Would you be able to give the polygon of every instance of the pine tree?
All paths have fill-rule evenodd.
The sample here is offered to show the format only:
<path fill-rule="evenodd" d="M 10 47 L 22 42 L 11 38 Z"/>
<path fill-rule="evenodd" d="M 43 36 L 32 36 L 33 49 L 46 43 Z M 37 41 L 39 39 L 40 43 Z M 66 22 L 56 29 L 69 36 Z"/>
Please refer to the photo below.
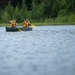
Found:
<path fill-rule="evenodd" d="M 5 11 L 2 15 L 2 22 L 8 23 L 9 19 L 9 15 L 7 11 Z"/>

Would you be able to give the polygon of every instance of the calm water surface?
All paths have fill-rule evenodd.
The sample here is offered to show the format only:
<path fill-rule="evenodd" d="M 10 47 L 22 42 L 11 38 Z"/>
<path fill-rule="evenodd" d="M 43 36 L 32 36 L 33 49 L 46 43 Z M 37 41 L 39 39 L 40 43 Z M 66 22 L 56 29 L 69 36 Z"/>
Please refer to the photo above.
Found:
<path fill-rule="evenodd" d="M 7 32 L 5 31 L 5 27 L 0 27 L 0 75 L 75 75 L 75 26 L 71 26 L 67 25 L 69 26 L 37 26 L 37 28 L 34 28 L 33 31 L 19 32 Z"/>

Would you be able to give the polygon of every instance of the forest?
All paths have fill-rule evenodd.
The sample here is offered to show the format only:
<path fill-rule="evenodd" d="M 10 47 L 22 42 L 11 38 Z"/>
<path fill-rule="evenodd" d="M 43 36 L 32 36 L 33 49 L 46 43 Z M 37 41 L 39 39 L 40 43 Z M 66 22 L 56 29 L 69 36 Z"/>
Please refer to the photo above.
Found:
<path fill-rule="evenodd" d="M 9 20 L 14 19 L 19 23 L 23 22 L 25 19 L 28 19 L 35 23 L 38 22 L 44 23 L 55 22 L 75 22 L 75 0 L 0 0 L 0 23 L 8 23 Z"/>

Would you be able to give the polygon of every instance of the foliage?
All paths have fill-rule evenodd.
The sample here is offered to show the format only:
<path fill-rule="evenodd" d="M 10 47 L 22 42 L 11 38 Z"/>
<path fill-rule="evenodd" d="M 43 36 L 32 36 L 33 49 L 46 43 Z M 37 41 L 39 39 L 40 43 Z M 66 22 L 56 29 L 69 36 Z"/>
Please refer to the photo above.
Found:
<path fill-rule="evenodd" d="M 69 22 L 75 22 L 75 13 L 71 13 L 69 17 Z"/>
<path fill-rule="evenodd" d="M 28 19 L 32 21 L 33 22 L 59 22 L 57 21 L 64 22 L 69 22 L 67 21 L 71 22 L 75 22 L 75 0 L 28 0 L 30 1 L 26 0 L 21 0 L 23 1 L 19 0 L 16 1 L 12 0 L 1 0 L 0 5 L 0 16 L 1 14 L 0 18 L 0 22 L 7 22 L 12 19 L 14 19 L 18 22 L 22 22 L 25 20 L 23 19 Z"/>
<path fill-rule="evenodd" d="M 9 19 L 8 18 L 9 16 L 7 11 L 6 10 L 3 14 L 5 15 L 2 15 L 2 22 L 6 22 L 7 23 Z"/>

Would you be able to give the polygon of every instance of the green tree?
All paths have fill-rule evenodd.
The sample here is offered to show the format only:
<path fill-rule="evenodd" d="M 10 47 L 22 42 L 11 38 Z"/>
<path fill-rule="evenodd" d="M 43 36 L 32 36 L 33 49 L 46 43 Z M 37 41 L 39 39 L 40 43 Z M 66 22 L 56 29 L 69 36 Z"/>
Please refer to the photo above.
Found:
<path fill-rule="evenodd" d="M 51 9 L 51 17 L 54 18 L 58 16 L 58 14 L 60 7 L 60 0 L 54 0 L 53 5 Z"/>
<path fill-rule="evenodd" d="M 22 0 L 22 6 L 20 14 L 21 14 L 21 21 L 22 21 L 27 18 L 27 10 L 26 1 L 24 0 Z"/>
<path fill-rule="evenodd" d="M 5 11 L 2 15 L 2 22 L 3 22 L 7 23 L 9 20 L 9 15 L 7 11 Z"/>
<path fill-rule="evenodd" d="M 22 0 L 22 9 L 23 11 L 27 10 L 26 1 L 27 0 Z"/>
<path fill-rule="evenodd" d="M 32 12 L 31 10 L 32 15 L 32 19 L 35 19 L 36 17 L 36 15 L 37 5 L 36 5 L 34 0 L 32 2 Z"/>
<path fill-rule="evenodd" d="M 18 9 L 17 5 L 13 14 L 13 19 L 14 19 L 18 22 L 20 22 L 20 18 L 21 18 L 19 7 Z"/>
<path fill-rule="evenodd" d="M 13 19 L 14 8 L 13 7 L 9 1 L 7 8 L 6 6 L 5 11 L 7 11 L 9 15 L 9 19 Z"/>
<path fill-rule="evenodd" d="M 55 0 L 44 0 L 45 4 L 45 8 L 43 9 L 45 9 L 44 13 L 45 17 L 50 18 L 52 17 L 52 11 L 53 1 Z"/>

